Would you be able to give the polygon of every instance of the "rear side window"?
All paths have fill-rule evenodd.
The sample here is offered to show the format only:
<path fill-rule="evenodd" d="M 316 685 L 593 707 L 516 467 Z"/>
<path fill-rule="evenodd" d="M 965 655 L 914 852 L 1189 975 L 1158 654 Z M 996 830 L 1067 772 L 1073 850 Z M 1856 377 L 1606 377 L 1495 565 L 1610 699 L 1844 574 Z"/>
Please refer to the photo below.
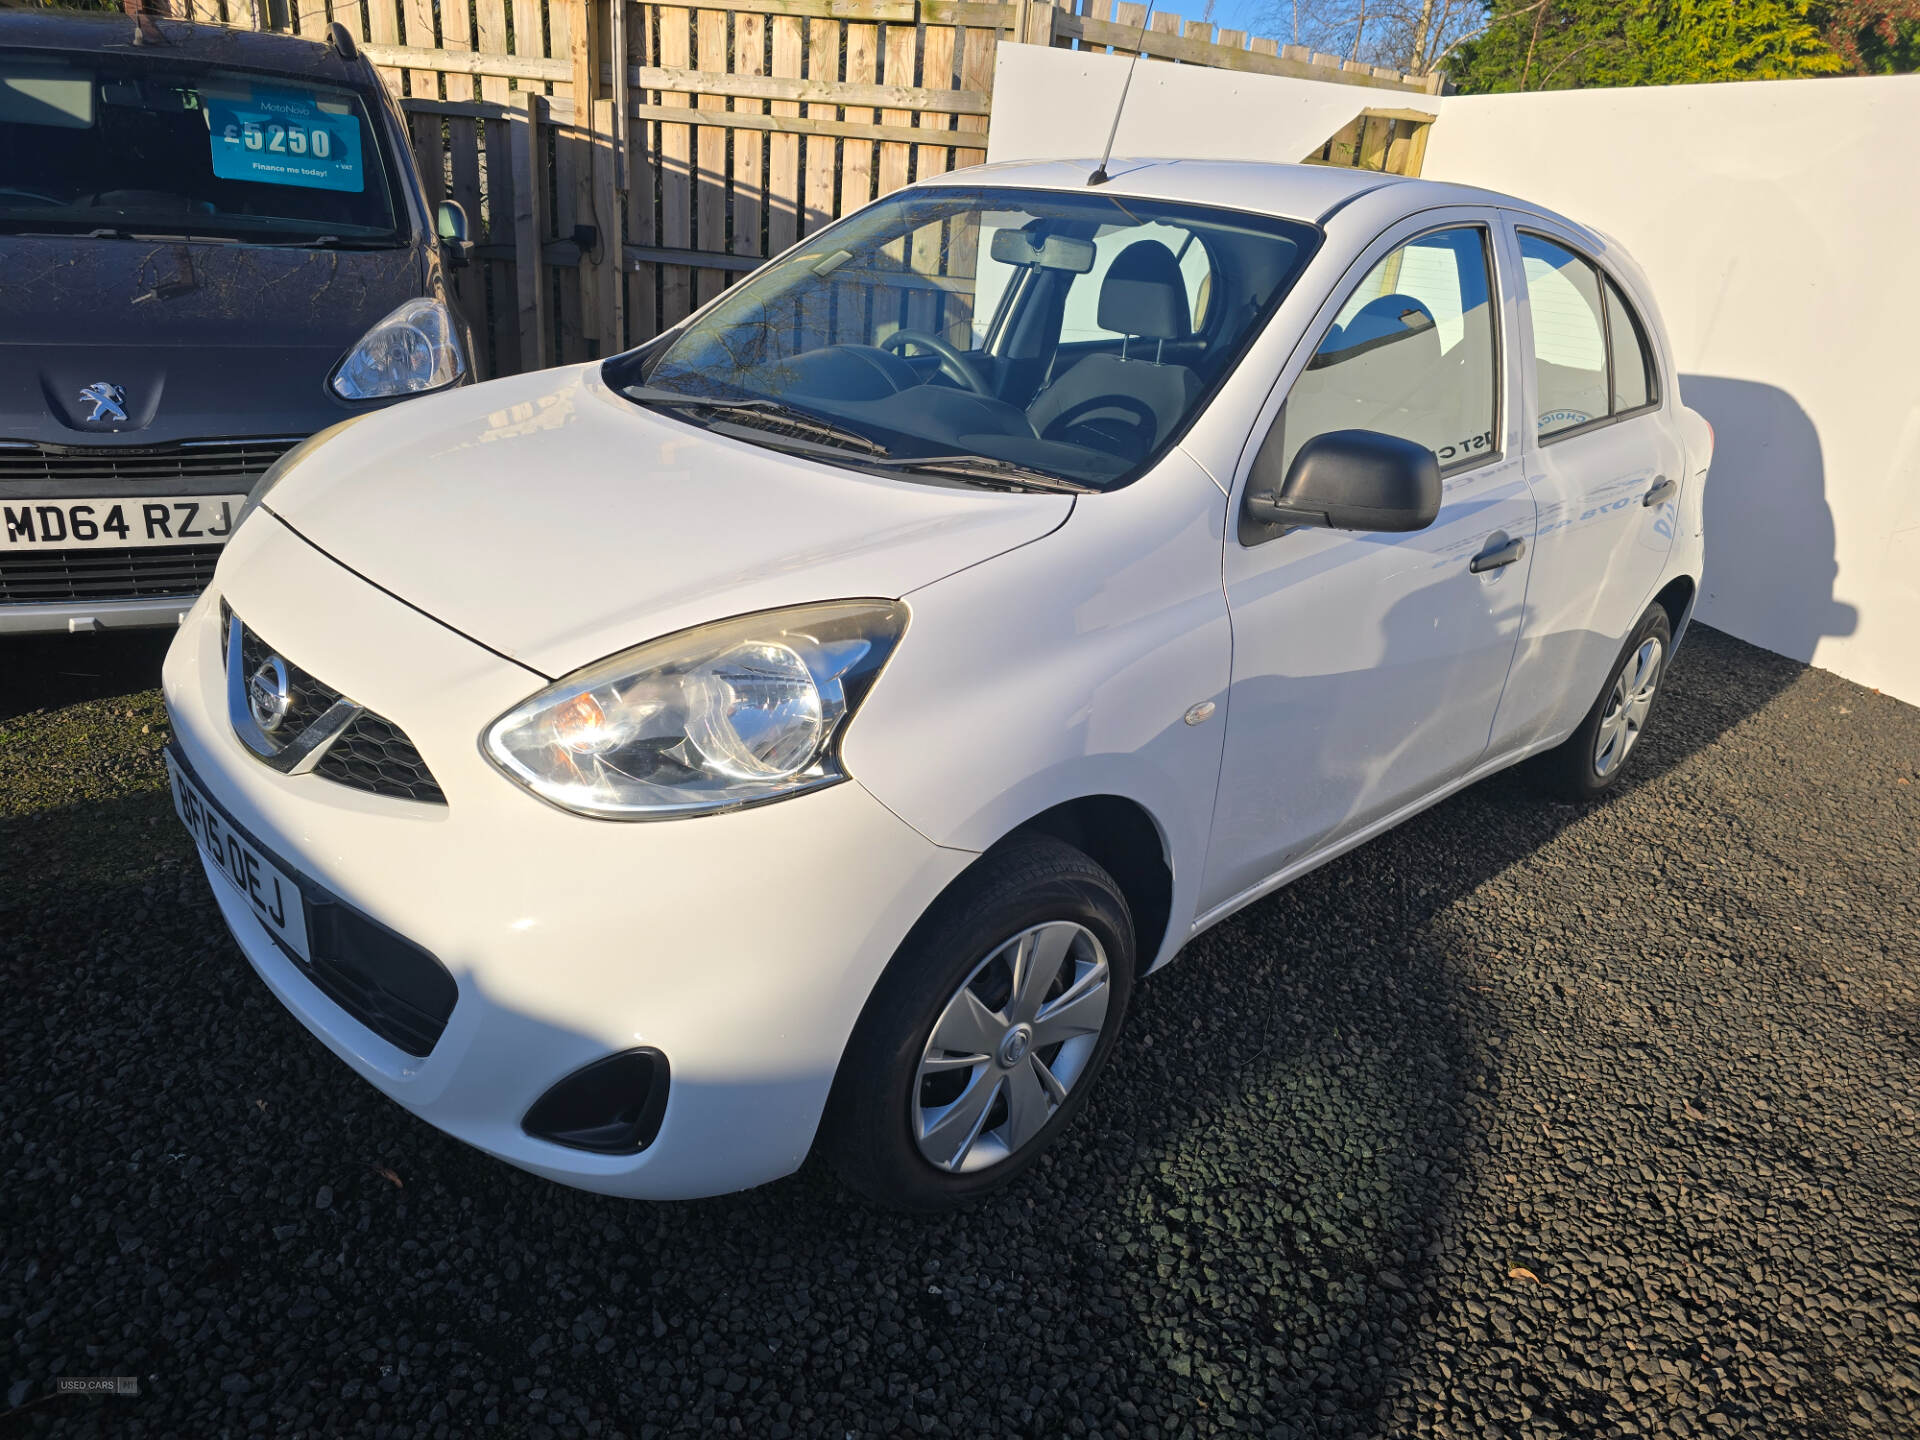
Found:
<path fill-rule="evenodd" d="M 1657 398 L 1651 359 L 1643 328 L 1615 284 L 1584 257 L 1541 236 L 1522 232 L 1520 238 L 1531 316 L 1539 413 L 1538 434 L 1545 439 L 1651 405 Z"/>
<path fill-rule="evenodd" d="M 1654 397 L 1650 353 L 1637 319 L 1613 282 L 1609 280 L 1606 285 L 1609 344 L 1613 375 L 1612 393 L 1614 413 L 1621 413 L 1647 406 Z"/>
<path fill-rule="evenodd" d="M 1370 430 L 1412 440 L 1433 450 L 1444 469 L 1483 458 L 1494 452 L 1497 365 L 1492 280 L 1486 229 L 1462 225 L 1424 235 L 1384 256 L 1348 298 L 1289 395 L 1284 413 L 1283 466 L 1288 467 L 1307 440 L 1338 429 Z"/>

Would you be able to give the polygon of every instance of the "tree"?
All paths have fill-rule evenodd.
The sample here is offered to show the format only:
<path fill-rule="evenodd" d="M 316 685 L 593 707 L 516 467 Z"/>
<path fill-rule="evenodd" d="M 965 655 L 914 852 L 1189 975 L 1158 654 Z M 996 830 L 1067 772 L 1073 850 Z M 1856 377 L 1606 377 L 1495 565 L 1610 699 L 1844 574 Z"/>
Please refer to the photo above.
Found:
<path fill-rule="evenodd" d="M 1353 60 L 1424 74 L 1436 68 L 1453 45 L 1479 27 L 1485 15 L 1485 0 L 1279 0 L 1264 13 L 1265 31 L 1286 41 Z"/>
<path fill-rule="evenodd" d="M 1445 68 L 1462 91 L 1489 92 L 1788 78 L 1837 73 L 1844 63 L 1821 33 L 1833 0 L 1492 0 L 1486 30 L 1465 44 Z"/>
<path fill-rule="evenodd" d="M 1836 0 L 1825 36 L 1850 71 L 1865 74 L 1911 73 L 1920 70 L 1920 0 Z"/>

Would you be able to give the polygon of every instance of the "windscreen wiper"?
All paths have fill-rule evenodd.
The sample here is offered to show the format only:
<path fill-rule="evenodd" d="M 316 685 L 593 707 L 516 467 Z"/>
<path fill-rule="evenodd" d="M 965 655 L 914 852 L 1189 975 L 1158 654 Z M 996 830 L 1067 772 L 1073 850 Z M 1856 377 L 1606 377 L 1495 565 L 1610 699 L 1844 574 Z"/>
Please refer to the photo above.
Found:
<path fill-rule="evenodd" d="M 325 250 L 381 250 L 403 248 L 404 242 L 392 239 L 381 239 L 365 237 L 346 237 L 329 234 L 305 239 L 269 240 L 246 239 L 243 243 L 260 248 L 291 248 Z"/>
<path fill-rule="evenodd" d="M 888 451 L 884 445 L 858 430 L 836 424 L 806 409 L 771 399 L 701 396 L 643 386 L 627 386 L 621 392 L 642 404 L 667 408 L 712 410 L 736 417 L 759 416 L 812 438 L 823 440 L 840 447 L 862 450 L 875 457 L 887 457 Z"/>
<path fill-rule="evenodd" d="M 954 454 L 919 457 L 889 457 L 863 462 L 866 466 L 944 475 L 1012 489 L 1064 494 L 1099 494 L 1097 487 L 1031 469 L 1010 461 L 971 454 Z"/>

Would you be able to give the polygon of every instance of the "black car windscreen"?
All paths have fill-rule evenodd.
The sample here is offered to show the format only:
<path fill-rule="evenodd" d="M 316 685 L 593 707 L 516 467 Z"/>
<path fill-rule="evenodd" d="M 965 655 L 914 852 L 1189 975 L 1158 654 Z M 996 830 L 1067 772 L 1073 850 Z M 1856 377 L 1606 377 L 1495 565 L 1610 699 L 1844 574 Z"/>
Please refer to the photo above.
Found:
<path fill-rule="evenodd" d="M 0 49 L 0 231 L 205 237 L 297 243 L 321 239 L 398 244 L 405 239 L 380 141 L 356 92 L 288 76 L 221 68 Z"/>

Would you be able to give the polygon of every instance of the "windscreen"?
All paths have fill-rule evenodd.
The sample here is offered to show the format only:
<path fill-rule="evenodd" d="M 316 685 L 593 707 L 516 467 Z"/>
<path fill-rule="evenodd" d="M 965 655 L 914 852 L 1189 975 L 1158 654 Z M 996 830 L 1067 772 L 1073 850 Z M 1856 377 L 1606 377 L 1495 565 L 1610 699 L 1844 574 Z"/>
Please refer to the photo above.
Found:
<path fill-rule="evenodd" d="M 1232 211 L 1085 191 L 933 187 L 901 192 L 828 229 L 738 285 L 682 330 L 643 354 L 609 362 L 608 377 L 634 398 L 695 420 L 833 444 L 909 469 L 917 457 L 974 458 L 1094 488 L 1109 488 L 1134 476 L 1177 439 L 1282 298 L 1319 238 L 1306 224 Z M 729 411 L 679 402 L 675 396 L 735 402 Z"/>
<path fill-rule="evenodd" d="M 388 245 L 405 241 L 380 144 L 361 98 L 352 91 L 285 76 L 183 64 L 0 49 L 0 232 L 225 238 L 296 244 L 320 239 Z"/>

